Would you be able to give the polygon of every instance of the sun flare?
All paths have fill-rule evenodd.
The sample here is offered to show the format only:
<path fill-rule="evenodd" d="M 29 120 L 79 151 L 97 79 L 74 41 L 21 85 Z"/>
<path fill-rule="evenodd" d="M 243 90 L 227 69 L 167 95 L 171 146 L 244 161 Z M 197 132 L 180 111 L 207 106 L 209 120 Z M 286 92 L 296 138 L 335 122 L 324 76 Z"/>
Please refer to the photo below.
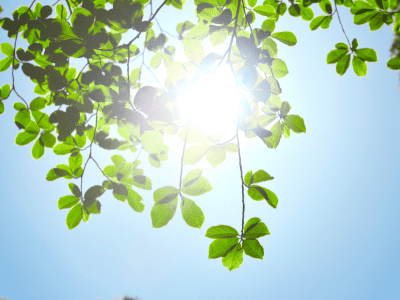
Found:
<path fill-rule="evenodd" d="M 220 133 L 225 134 L 233 133 L 235 129 L 234 119 L 239 113 L 239 95 L 236 88 L 234 77 L 229 67 L 225 65 L 221 65 L 214 74 L 205 74 L 180 96 L 178 104 L 182 114 L 186 120 L 191 119 L 191 124 L 196 126 L 206 134 Z"/>

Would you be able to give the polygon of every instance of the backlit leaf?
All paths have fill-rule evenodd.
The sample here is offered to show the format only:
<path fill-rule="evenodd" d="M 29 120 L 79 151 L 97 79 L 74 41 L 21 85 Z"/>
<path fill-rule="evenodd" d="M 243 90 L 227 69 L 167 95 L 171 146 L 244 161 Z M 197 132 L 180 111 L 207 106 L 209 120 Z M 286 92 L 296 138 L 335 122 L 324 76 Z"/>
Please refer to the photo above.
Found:
<path fill-rule="evenodd" d="M 205 219 L 204 214 L 200 207 L 196 205 L 194 201 L 183 196 L 182 197 L 181 206 L 181 210 L 182 216 L 186 223 L 190 226 L 196 228 L 201 228 L 202 225 Z"/>

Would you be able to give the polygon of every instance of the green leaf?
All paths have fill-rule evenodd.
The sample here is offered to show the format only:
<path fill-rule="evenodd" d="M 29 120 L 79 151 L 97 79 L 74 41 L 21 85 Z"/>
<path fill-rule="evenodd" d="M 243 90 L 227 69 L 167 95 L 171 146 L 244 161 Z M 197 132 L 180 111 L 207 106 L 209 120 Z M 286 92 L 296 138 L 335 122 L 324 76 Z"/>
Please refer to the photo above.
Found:
<path fill-rule="evenodd" d="M 141 202 L 143 199 L 137 192 L 132 189 L 130 189 L 129 187 L 128 192 L 127 200 L 130 207 L 137 212 L 143 212 L 145 205 L 142 203 Z"/>
<path fill-rule="evenodd" d="M 75 148 L 75 146 L 74 145 L 70 145 L 63 143 L 59 143 L 61 144 L 57 144 L 53 149 L 53 152 L 57 155 L 65 155 L 71 153 L 71 150 Z"/>
<path fill-rule="evenodd" d="M 79 198 L 77 196 L 73 195 L 66 195 L 68 196 L 64 196 L 60 198 L 59 199 L 58 204 L 58 208 L 59 210 L 73 207 L 74 206 L 79 202 Z"/>
<path fill-rule="evenodd" d="M 185 39 L 181 42 L 183 42 L 183 49 L 187 58 L 191 61 L 197 63 L 195 64 L 200 64 L 201 61 L 204 57 L 204 48 L 200 40 L 194 39 Z"/>
<path fill-rule="evenodd" d="M 270 190 L 260 186 L 254 185 L 252 185 L 248 190 L 248 195 L 254 200 L 259 201 L 265 199 L 268 203 L 268 204 L 274 208 L 276 208 L 278 203 L 278 199 L 276 195 L 271 191 Z"/>
<path fill-rule="evenodd" d="M 67 10 L 65 6 L 61 4 L 57 4 L 56 8 L 57 16 L 58 18 L 63 19 L 67 19 Z"/>
<path fill-rule="evenodd" d="M 40 139 L 37 139 L 33 147 L 32 148 L 32 154 L 33 158 L 37 160 L 44 155 L 45 150 L 43 145 L 41 143 Z"/>
<path fill-rule="evenodd" d="M 393 70 L 400 70 L 400 58 L 396 57 L 392 58 L 387 62 L 387 67 Z"/>
<path fill-rule="evenodd" d="M 259 223 L 253 224 L 254 225 L 248 227 L 244 235 L 244 237 L 250 239 L 254 239 L 265 236 L 265 235 L 269 235 L 270 233 L 266 225 L 262 222 L 257 222 Z"/>
<path fill-rule="evenodd" d="M 38 133 L 21 132 L 16 136 L 15 143 L 16 144 L 21 146 L 26 145 L 35 140 L 38 135 Z"/>
<path fill-rule="evenodd" d="M 30 109 L 34 111 L 38 111 L 46 107 L 46 100 L 42 97 L 36 97 L 30 104 Z"/>
<path fill-rule="evenodd" d="M 158 131 L 145 131 L 141 137 L 141 142 L 144 149 L 145 150 L 150 153 L 159 153 L 162 151 L 163 147 L 163 138 L 162 134 Z"/>
<path fill-rule="evenodd" d="M 82 218 L 82 205 L 83 204 L 79 203 L 73 207 L 69 212 L 67 215 L 66 219 L 66 223 L 67 225 L 69 230 L 70 230 L 78 226 Z"/>
<path fill-rule="evenodd" d="M 209 38 L 211 43 L 212 47 L 218 46 L 224 43 L 226 39 L 228 36 L 228 30 L 227 28 L 223 28 L 219 30 L 212 33 Z"/>
<path fill-rule="evenodd" d="M 71 192 L 77 197 L 81 197 L 82 194 L 79 188 L 76 184 L 72 183 L 69 183 L 68 185 Z"/>
<path fill-rule="evenodd" d="M 341 76 L 345 75 L 344 74 L 347 70 L 350 64 L 351 55 L 349 54 L 348 54 L 345 56 L 339 61 L 338 62 L 336 66 L 336 72 Z"/>
<path fill-rule="evenodd" d="M 31 122 L 31 118 L 30 111 L 25 109 L 20 111 L 15 115 L 14 121 L 18 124 L 16 125 L 22 125 L 22 128 L 26 128 L 30 123 Z M 21 126 L 17 126 L 19 127 Z"/>
<path fill-rule="evenodd" d="M 243 242 L 243 249 L 245 254 L 249 256 L 254 258 L 261 259 L 262 261 L 264 254 L 264 249 L 262 245 L 260 244 L 258 240 L 251 240 L 245 239 Z"/>
<path fill-rule="evenodd" d="M 269 148 L 271 148 L 275 149 L 278 147 L 280 140 L 282 136 L 282 124 L 279 122 L 281 121 L 277 121 L 271 128 L 270 130 L 273 135 L 267 138 L 263 139 L 264 143 L 266 143 Z"/>
<path fill-rule="evenodd" d="M 244 227 L 244 231 L 245 233 L 247 229 L 251 226 L 255 227 L 257 223 L 258 223 L 262 220 L 261 219 L 257 217 L 252 217 L 254 218 L 250 218 L 246 223 Z"/>
<path fill-rule="evenodd" d="M 244 178 L 244 181 L 247 186 L 251 185 L 252 184 L 254 180 L 253 176 L 252 171 L 248 171 L 250 172 L 247 172 Z"/>
<path fill-rule="evenodd" d="M 196 228 L 201 228 L 202 225 L 205 219 L 204 214 L 200 207 L 196 205 L 194 201 L 183 196 L 182 197 L 181 206 L 181 210 L 182 216 L 186 223 L 190 226 Z"/>
<path fill-rule="evenodd" d="M 96 201 L 90 206 L 86 208 L 90 214 L 100 214 L 101 212 L 101 204 L 98 200 L 94 200 Z"/>
<path fill-rule="evenodd" d="M 46 180 L 49 181 L 53 181 L 57 179 L 65 176 L 66 178 L 68 177 L 72 177 L 68 171 L 57 168 L 52 168 L 48 173 L 46 177 Z"/>
<path fill-rule="evenodd" d="M 74 152 L 69 158 L 69 165 L 73 173 L 74 173 L 76 169 L 77 169 L 82 166 L 83 159 L 82 154 L 81 156 L 80 152 Z"/>
<path fill-rule="evenodd" d="M 267 181 L 275 179 L 273 178 L 275 177 L 271 177 L 268 173 L 263 170 L 259 170 L 253 174 L 253 183 L 257 183 Z"/>
<path fill-rule="evenodd" d="M 160 52 L 156 53 L 151 59 L 150 62 L 150 66 L 152 69 L 156 69 L 160 66 L 162 59 L 162 52 Z"/>
<path fill-rule="evenodd" d="M 201 177 L 193 183 L 189 185 L 182 188 L 182 192 L 188 195 L 193 196 L 198 196 L 206 193 L 212 190 L 212 188 L 209 182 L 206 178 L 202 177 Z"/>
<path fill-rule="evenodd" d="M 362 77 L 366 75 L 367 74 L 367 70 L 368 68 L 366 63 L 358 57 L 357 56 L 353 56 L 352 64 L 354 71 L 358 76 Z"/>
<path fill-rule="evenodd" d="M 374 17 L 369 20 L 369 25 L 370 31 L 374 31 L 378 30 L 383 26 L 384 22 L 384 13 L 382 12 L 378 12 Z"/>
<path fill-rule="evenodd" d="M 301 12 L 301 16 L 303 20 L 308 21 L 312 20 L 313 16 L 314 18 L 314 13 L 312 9 L 309 7 L 304 7 L 303 9 L 302 7 L 300 14 Z"/>
<path fill-rule="evenodd" d="M 156 190 L 153 195 L 154 200 L 155 204 L 152 208 L 151 212 L 152 224 L 154 228 L 159 228 L 164 226 L 168 224 L 168 223 L 173 217 L 175 213 L 178 202 L 178 198 L 179 190 L 171 186 L 166 186 L 168 187 L 163 187 Z"/>
<path fill-rule="evenodd" d="M 223 238 L 217 239 L 212 242 L 211 243 L 209 247 L 209 254 L 208 258 L 210 259 L 214 259 L 225 256 L 230 249 L 232 251 L 231 247 L 232 248 L 236 245 L 237 245 L 239 239 L 238 237 L 234 237 L 232 238 Z"/>
<path fill-rule="evenodd" d="M 224 225 L 216 225 L 218 226 L 213 226 L 208 229 L 205 236 L 209 238 L 214 239 L 227 238 L 236 237 L 239 235 L 238 231 L 234 228 L 230 226 Z"/>
<path fill-rule="evenodd" d="M 5 55 L 12 58 L 14 49 L 11 44 L 4 42 L 6 43 L 1 43 L 0 48 L 1 48 L 1 52 Z"/>
<path fill-rule="evenodd" d="M 11 66 L 13 58 L 11 57 L 7 57 L 1 60 L 0 61 L 0 72 L 4 72 L 5 71 Z"/>
<path fill-rule="evenodd" d="M 254 7 L 257 3 L 257 0 L 248 0 L 248 3 L 250 7 Z"/>
<path fill-rule="evenodd" d="M 261 29 L 264 31 L 268 31 L 273 32 L 275 30 L 276 24 L 274 23 L 276 23 L 274 19 L 269 19 L 265 20 L 262 24 Z"/>
<path fill-rule="evenodd" d="M 185 150 L 184 157 L 184 164 L 188 165 L 192 165 L 195 164 L 201 160 L 207 153 L 211 146 L 212 145 L 210 145 L 204 144 L 200 145 L 193 146 Z"/>
<path fill-rule="evenodd" d="M 5 84 L 1 87 L 0 92 L 0 98 L 5 99 L 7 99 L 9 96 L 11 89 L 10 85 L 8 84 L 9 83 Z"/>
<path fill-rule="evenodd" d="M 352 49 L 354 52 L 357 48 L 359 44 L 358 43 L 357 39 L 355 37 L 352 41 Z"/>
<path fill-rule="evenodd" d="M 91 187 L 85 192 L 84 198 L 87 199 L 94 199 L 100 197 L 105 191 L 105 190 L 102 186 L 98 185 L 95 185 Z"/>
<path fill-rule="evenodd" d="M 225 267 L 229 270 L 231 271 L 231 270 L 239 268 L 240 266 L 243 262 L 243 249 L 240 245 L 240 243 L 237 243 L 236 247 L 225 256 L 222 258 L 222 262 Z"/>
<path fill-rule="evenodd" d="M 282 60 L 278 58 L 275 58 L 272 63 L 271 67 L 273 71 L 275 78 L 281 78 L 288 74 L 289 73 L 286 63 Z"/>
<path fill-rule="evenodd" d="M 337 62 L 341 59 L 348 53 L 348 49 L 336 49 L 331 51 L 330 51 L 327 56 L 327 64 L 332 64 Z"/>
<path fill-rule="evenodd" d="M 252 10 L 255 12 L 263 16 L 272 17 L 274 17 L 276 14 L 275 8 L 271 5 L 267 4 L 265 5 L 257 6 Z"/>
<path fill-rule="evenodd" d="M 139 188 L 147 190 L 151 190 L 152 188 L 152 184 L 150 178 L 147 177 L 143 175 L 136 175 L 138 176 L 133 176 L 133 185 L 134 185 Z"/>
<path fill-rule="evenodd" d="M 203 170 L 201 169 L 196 169 L 192 170 L 187 174 L 183 180 L 182 185 L 184 187 L 190 186 L 191 185 L 195 183 L 201 176 Z"/>
<path fill-rule="evenodd" d="M 223 147 L 218 146 L 214 146 L 210 148 L 210 149 L 207 153 L 206 158 L 209 163 L 215 168 L 215 167 L 223 162 L 226 158 L 226 153 Z"/>
<path fill-rule="evenodd" d="M 297 39 L 295 35 L 292 32 L 286 31 L 282 32 L 276 32 L 270 35 L 272 37 L 289 46 L 292 46 L 296 45 L 297 41 Z"/>
<path fill-rule="evenodd" d="M 319 16 L 315 18 L 312 19 L 310 23 L 310 28 L 312 31 L 317 29 L 324 21 L 327 16 L 322 15 L 324 16 Z"/>
<path fill-rule="evenodd" d="M 372 62 L 377 62 L 378 60 L 377 55 L 375 50 L 370 48 L 363 48 L 361 49 L 355 50 L 355 54 L 361 59 L 365 61 Z"/>
<path fill-rule="evenodd" d="M 330 1 L 328 0 L 324 0 L 320 2 L 319 1 L 319 5 L 322 11 L 327 14 L 331 14 L 332 12 L 332 6 Z"/>
<path fill-rule="evenodd" d="M 0 100 L 0 115 L 3 114 L 5 109 L 4 110 L 4 106 L 3 101 Z"/>
<path fill-rule="evenodd" d="M 287 115 L 285 118 L 284 124 L 288 126 L 290 129 L 296 133 L 300 133 L 302 132 L 306 133 L 306 129 L 303 118 L 297 115 Z"/>
<path fill-rule="evenodd" d="M 338 49 L 343 49 L 348 50 L 349 48 L 347 44 L 343 43 L 338 43 L 334 45 L 336 46 L 335 47 Z"/>
<path fill-rule="evenodd" d="M 330 28 L 329 27 L 330 23 L 332 19 L 332 16 L 326 16 L 321 24 L 321 28 L 324 29 Z"/>

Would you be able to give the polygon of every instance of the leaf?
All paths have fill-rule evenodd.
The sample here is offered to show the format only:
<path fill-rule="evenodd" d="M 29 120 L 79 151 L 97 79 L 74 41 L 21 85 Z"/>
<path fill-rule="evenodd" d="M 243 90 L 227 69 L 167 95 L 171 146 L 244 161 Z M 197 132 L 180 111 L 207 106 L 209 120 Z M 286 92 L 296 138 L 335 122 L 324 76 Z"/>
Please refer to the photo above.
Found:
<path fill-rule="evenodd" d="M 186 223 L 190 226 L 196 228 L 201 228 L 202 225 L 205 219 L 204 214 L 200 207 L 196 205 L 194 201 L 183 196 L 182 197 L 181 206 L 181 210 L 182 216 Z"/>
<path fill-rule="evenodd" d="M 68 196 L 64 196 L 60 198 L 59 199 L 58 204 L 58 208 L 59 210 L 67 208 L 70 208 L 74 206 L 79 202 L 79 198 L 77 196 L 73 195 L 66 195 Z"/>
<path fill-rule="evenodd" d="M 291 32 L 287 31 L 282 31 L 284 32 L 276 32 L 271 34 L 271 38 L 272 37 L 289 46 L 293 46 L 296 45 L 297 41 L 297 39 L 295 35 Z"/>
<path fill-rule="evenodd" d="M 361 59 L 365 61 L 372 62 L 378 62 L 377 55 L 374 49 L 368 48 L 363 48 L 361 49 L 355 50 L 355 54 Z"/>
<path fill-rule="evenodd" d="M 300 133 L 302 132 L 306 133 L 306 129 L 303 118 L 297 115 L 287 115 L 284 120 L 284 124 L 288 126 L 290 129 L 296 133 Z"/>
<path fill-rule="evenodd" d="M 196 169 L 192 170 L 187 174 L 183 180 L 182 185 L 184 187 L 190 186 L 191 185 L 195 183 L 201 176 L 203 170 L 201 169 Z"/>
<path fill-rule="evenodd" d="M 230 226 L 224 225 L 216 225 L 218 226 L 213 226 L 208 229 L 205 236 L 209 238 L 215 239 L 224 238 L 229 238 L 238 236 L 239 234 L 237 230 Z"/>
<path fill-rule="evenodd" d="M 276 14 L 275 8 L 271 5 L 267 4 L 268 5 L 255 6 L 257 7 L 253 8 L 253 11 L 263 16 L 272 17 L 274 17 Z"/>
<path fill-rule="evenodd" d="M 245 238 L 253 239 L 265 236 L 265 235 L 269 235 L 270 233 L 266 225 L 262 222 L 258 222 L 255 226 L 249 226 L 246 231 L 244 235 Z"/>
<path fill-rule="evenodd" d="M 57 14 L 58 18 L 63 19 L 67 19 L 67 10 L 64 5 L 61 4 L 57 4 L 56 9 Z"/>
<path fill-rule="evenodd" d="M 147 177 L 143 175 L 136 175 L 138 176 L 133 176 L 133 185 L 134 185 L 139 188 L 141 188 L 147 190 L 151 190 L 152 188 L 152 184 L 150 178 Z"/>
<path fill-rule="evenodd" d="M 352 64 L 354 72 L 359 76 L 361 77 L 366 75 L 367 74 L 367 70 L 368 68 L 366 63 L 358 57 L 357 56 L 353 56 Z"/>
<path fill-rule="evenodd" d="M 273 71 L 275 78 L 281 78 L 288 74 L 289 72 L 287 68 L 286 64 L 283 60 L 276 58 L 275 58 L 272 63 L 271 67 Z"/>
<path fill-rule="evenodd" d="M 220 164 L 224 161 L 226 157 L 226 153 L 223 147 L 217 146 L 213 146 L 207 153 L 206 158 L 209 163 L 215 168 L 216 166 Z"/>
<path fill-rule="evenodd" d="M 243 249 L 245 254 L 249 256 L 254 258 L 261 259 L 262 261 L 264 254 L 264 249 L 262 245 L 260 244 L 258 240 L 251 240 L 245 239 L 243 242 Z"/>
<path fill-rule="evenodd" d="M 345 56 L 339 61 L 338 62 L 336 66 L 336 72 L 341 76 L 345 75 L 344 74 L 347 70 L 350 64 L 351 55 L 349 54 L 348 54 Z"/>
<path fill-rule="evenodd" d="M 101 204 L 98 200 L 94 200 L 96 201 L 90 206 L 86 208 L 89 213 L 92 214 L 100 214 L 101 212 Z"/>
<path fill-rule="evenodd" d="M 38 111 L 46 107 L 46 100 L 42 97 L 36 97 L 30 104 L 30 109 L 34 111 Z"/>
<path fill-rule="evenodd" d="M 206 193 L 212 190 L 212 188 L 209 182 L 206 178 L 202 177 L 201 177 L 193 183 L 187 186 L 182 188 L 182 192 L 188 195 L 193 196 L 198 196 Z"/>
<path fill-rule="evenodd" d="M 80 152 L 74 152 L 69 158 L 69 165 L 71 169 L 73 172 L 80 167 L 81 167 L 83 160 L 83 158 Z"/>
<path fill-rule="evenodd" d="M 152 224 L 154 228 L 159 228 L 164 226 L 168 224 L 168 223 L 173 217 L 175 213 L 178 201 L 178 197 L 179 192 L 176 188 L 169 186 L 160 188 L 155 191 L 153 195 L 154 200 L 156 204 L 152 208 L 151 212 Z"/>
<path fill-rule="evenodd" d="M 163 138 L 162 134 L 158 131 L 146 131 L 142 134 L 141 138 L 141 142 L 144 149 L 145 150 L 150 153 L 159 153 L 162 151 L 163 147 Z"/>
<path fill-rule="evenodd" d="M 65 155 L 71 153 L 71 150 L 75 148 L 75 146 L 74 145 L 70 145 L 63 143 L 59 143 L 61 144 L 57 144 L 53 149 L 53 152 L 57 155 Z"/>
<path fill-rule="evenodd" d="M 9 83 L 5 84 L 1 87 L 0 92 L 0 98 L 3 99 L 7 99 L 9 96 L 11 89 L 10 85 L 8 84 Z"/>
<path fill-rule="evenodd" d="M 248 3 L 250 7 L 254 7 L 257 3 L 257 0 L 248 0 Z"/>
<path fill-rule="evenodd" d="M 327 16 L 323 15 L 312 19 L 310 23 L 310 28 L 312 31 L 317 29 L 324 21 Z"/>
<path fill-rule="evenodd" d="M 253 183 L 257 183 L 267 181 L 275 179 L 273 178 L 275 177 L 271 177 L 268 173 L 263 170 L 259 170 L 253 174 Z"/>
<path fill-rule="evenodd" d="M 137 192 L 132 189 L 128 189 L 128 193 L 127 200 L 130 207 L 137 212 L 143 212 L 145 205 L 142 203 L 141 202 L 143 199 Z"/>
<path fill-rule="evenodd" d="M 87 199 L 91 199 L 100 197 L 105 191 L 105 190 L 102 186 L 98 185 L 95 185 L 91 187 L 85 192 L 84 198 Z"/>
<path fill-rule="evenodd" d="M 348 49 L 336 49 L 331 51 L 330 51 L 327 56 L 327 64 L 332 64 L 337 62 L 341 59 L 348 53 Z"/>
<path fill-rule="evenodd" d="M 79 188 L 76 184 L 72 183 L 69 183 L 68 185 L 70 190 L 75 196 L 80 197 L 81 197 L 82 194 Z"/>
<path fill-rule="evenodd" d="M 251 226 L 255 227 L 257 223 L 258 223 L 262 220 L 261 219 L 257 217 L 252 217 L 254 218 L 250 218 L 246 223 L 244 227 L 244 231 L 245 233 L 247 229 Z"/>
<path fill-rule="evenodd" d="M 44 155 L 45 150 L 43 145 L 42 144 L 40 139 L 37 139 L 33 147 L 32 148 L 32 154 L 33 158 L 37 160 Z"/>
<path fill-rule="evenodd" d="M 244 177 L 244 181 L 247 186 L 250 186 L 253 182 L 254 178 L 253 177 L 252 171 L 249 171 L 249 173 L 248 171 Z"/>
<path fill-rule="evenodd" d="M 160 52 L 156 53 L 151 59 L 150 62 L 150 66 L 152 69 L 156 69 L 160 66 L 162 58 L 162 52 Z"/>
<path fill-rule="evenodd" d="M 273 135 L 267 138 L 263 139 L 264 143 L 266 143 L 269 148 L 271 148 L 275 149 L 278 147 L 280 140 L 282 136 L 282 124 L 279 122 L 281 121 L 277 121 L 271 128 L 270 130 Z"/>
<path fill-rule="evenodd" d="M 4 113 L 4 106 L 3 101 L 0 100 L 0 115 Z"/>
<path fill-rule="evenodd" d="M 218 46 L 224 43 L 226 39 L 228 36 L 228 30 L 227 28 L 223 28 L 219 30 L 212 33 L 209 38 L 211 43 L 212 47 Z"/>
<path fill-rule="evenodd" d="M 184 164 L 188 165 L 192 165 L 195 164 L 201 160 L 207 153 L 211 146 L 212 145 L 210 145 L 204 144 L 200 145 L 193 146 L 185 150 L 184 157 Z"/>
<path fill-rule="evenodd" d="M 222 262 L 225 267 L 229 270 L 231 271 L 231 270 L 239 268 L 240 266 L 243 262 L 243 249 L 240 245 L 240 243 L 237 243 L 236 247 L 231 251 L 224 257 L 222 258 Z"/>
<path fill-rule="evenodd" d="M 78 226 L 82 218 L 82 205 L 83 204 L 79 203 L 73 207 L 69 212 L 67 215 L 66 219 L 66 223 L 67 225 L 69 230 L 70 230 Z"/>
<path fill-rule="evenodd" d="M 181 42 L 183 42 L 183 49 L 187 58 L 191 61 L 197 63 L 195 64 L 200 64 L 201 61 L 204 57 L 204 49 L 202 44 L 200 40 L 194 39 L 185 39 Z"/>
<path fill-rule="evenodd" d="M 369 20 L 369 25 L 370 31 L 374 31 L 378 30 L 383 26 L 384 22 L 383 17 L 384 19 L 384 13 L 382 12 L 378 12 L 374 17 Z"/>
<path fill-rule="evenodd" d="M 355 37 L 352 41 L 352 49 L 354 52 L 357 48 L 359 44 L 358 43 L 357 39 Z"/>
<path fill-rule="evenodd" d="M 21 146 L 26 145 L 35 140 L 38 135 L 38 133 L 21 132 L 16 136 L 15 143 L 16 144 Z"/>
<path fill-rule="evenodd" d="M 1 43 L 0 48 L 1 48 L 1 52 L 5 55 L 12 58 L 14 49 L 11 44 L 4 42 L 6 43 Z"/>
<path fill-rule="evenodd" d="M 336 46 L 335 47 L 338 49 L 343 49 L 348 50 L 349 48 L 347 44 L 343 43 L 338 43 L 334 45 Z"/>
<path fill-rule="evenodd" d="M 234 246 L 237 245 L 239 239 L 238 237 L 235 237 L 231 238 L 223 238 L 217 239 L 212 242 L 211 243 L 209 247 L 209 254 L 208 258 L 211 259 L 222 257 Z"/>
<path fill-rule="evenodd" d="M 270 190 L 260 186 L 255 185 L 251 185 L 251 186 L 248 190 L 248 195 L 254 200 L 259 201 L 265 199 L 271 207 L 276 208 L 278 203 L 278 199 L 276 195 L 271 191 Z"/>
<path fill-rule="evenodd" d="M 387 67 L 393 70 L 400 70 L 400 58 L 396 57 L 392 58 L 387 62 Z"/>

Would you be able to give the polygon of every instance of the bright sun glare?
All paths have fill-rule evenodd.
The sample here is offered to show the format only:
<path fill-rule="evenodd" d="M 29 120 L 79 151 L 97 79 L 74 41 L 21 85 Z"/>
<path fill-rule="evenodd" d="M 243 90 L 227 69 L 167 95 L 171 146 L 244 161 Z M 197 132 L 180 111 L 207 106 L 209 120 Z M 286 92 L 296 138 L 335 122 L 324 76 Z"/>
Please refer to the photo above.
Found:
<path fill-rule="evenodd" d="M 196 126 L 206 134 L 210 134 L 222 132 L 224 134 L 231 134 L 235 131 L 234 118 L 239 114 L 239 95 L 237 91 L 233 75 L 229 67 L 221 64 L 215 73 L 205 75 L 195 83 L 185 92 L 179 97 L 179 106 L 183 115 L 187 121 L 191 117 L 191 124 Z"/>

